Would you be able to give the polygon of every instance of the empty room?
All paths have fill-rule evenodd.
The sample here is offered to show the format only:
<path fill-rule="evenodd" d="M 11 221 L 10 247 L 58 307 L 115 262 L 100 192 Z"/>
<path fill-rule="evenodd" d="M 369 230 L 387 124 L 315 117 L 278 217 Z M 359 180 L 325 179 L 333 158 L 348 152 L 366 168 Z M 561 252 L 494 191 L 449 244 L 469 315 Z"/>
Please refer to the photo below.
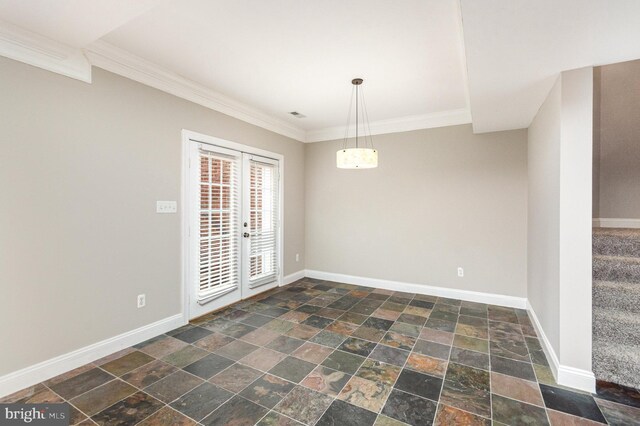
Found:
<path fill-rule="evenodd" d="M 0 0 L 0 279 L 0 425 L 160 425 L 299 426 L 550 425 L 555 426 L 640 425 L 640 1 L 629 0 Z"/>

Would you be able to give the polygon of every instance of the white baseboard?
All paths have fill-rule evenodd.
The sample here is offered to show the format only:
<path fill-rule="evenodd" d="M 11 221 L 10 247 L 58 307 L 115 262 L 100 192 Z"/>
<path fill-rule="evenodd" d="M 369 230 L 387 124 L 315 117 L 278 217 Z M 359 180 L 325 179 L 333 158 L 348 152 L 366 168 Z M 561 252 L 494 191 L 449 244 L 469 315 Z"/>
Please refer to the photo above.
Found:
<path fill-rule="evenodd" d="M 301 270 L 296 272 L 295 272 L 284 277 L 281 286 L 287 285 L 305 277 L 305 270 Z"/>
<path fill-rule="evenodd" d="M 593 227 L 614 228 L 640 228 L 640 219 L 620 218 L 593 218 L 592 223 Z"/>
<path fill-rule="evenodd" d="M 464 290 L 418 284 L 363 277 L 311 270 L 306 270 L 306 277 L 350 284 L 373 287 L 383 289 L 444 297 L 488 304 L 525 309 L 526 307 L 526 298 Z"/>
<path fill-rule="evenodd" d="M 527 308 L 539 338 L 542 343 L 543 350 L 550 364 L 550 368 L 557 383 L 561 385 L 593 393 L 597 390 L 595 389 L 596 381 L 593 372 L 560 364 L 558 357 L 545 334 L 543 329 L 531 304 L 527 300 Z"/>
<path fill-rule="evenodd" d="M 0 397 L 5 396 L 25 388 L 36 384 L 91 362 L 118 351 L 137 344 L 186 324 L 185 316 L 181 313 L 136 329 L 53 358 L 0 377 Z"/>

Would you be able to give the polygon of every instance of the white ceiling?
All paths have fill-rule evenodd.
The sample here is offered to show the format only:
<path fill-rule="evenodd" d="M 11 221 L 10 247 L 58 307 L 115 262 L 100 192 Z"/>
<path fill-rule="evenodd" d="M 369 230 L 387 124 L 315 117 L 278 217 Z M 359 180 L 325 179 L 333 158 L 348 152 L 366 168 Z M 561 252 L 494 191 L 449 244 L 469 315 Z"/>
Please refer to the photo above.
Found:
<path fill-rule="evenodd" d="M 469 122 L 469 106 L 473 116 L 474 131 L 481 132 L 528 127 L 559 72 L 580 67 L 640 58 L 640 0 L 395 0 L 152 0 L 0 0 L 0 53 L 22 60 L 15 50 L 28 41 L 29 36 L 3 30 L 2 21 L 76 49 L 85 49 L 98 65 L 115 64 L 112 70 L 179 95 L 190 89 L 187 98 L 264 127 L 308 141 L 341 137 L 346 118 L 353 77 L 363 77 L 368 110 L 374 133 L 378 133 Z M 308 117 L 299 120 L 286 114 L 296 110 Z M 40 67 L 40 60 L 26 61 Z M 26 56 L 37 54 L 37 46 Z"/>
<path fill-rule="evenodd" d="M 559 72 L 588 66 L 612 63 L 640 58 L 640 1 L 636 0 L 461 0 L 466 56 L 468 71 L 471 110 L 475 132 L 484 132 L 528 127 L 551 88 Z"/>
<path fill-rule="evenodd" d="M 230 96 L 290 122 L 306 130 L 345 125 L 353 77 L 362 77 L 371 121 L 467 108 L 461 32 L 458 26 L 459 12 L 456 0 L 402 0 L 389 7 L 389 0 L 322 0 L 316 1 L 284 0 L 187 0 L 163 3 L 104 37 L 108 42 Z M 308 116 L 300 120 L 287 115 L 293 110 Z"/>
<path fill-rule="evenodd" d="M 0 19 L 70 46 L 78 48 L 84 47 L 138 15 L 147 11 L 152 7 L 158 4 L 161 0 L 0 0 Z"/>

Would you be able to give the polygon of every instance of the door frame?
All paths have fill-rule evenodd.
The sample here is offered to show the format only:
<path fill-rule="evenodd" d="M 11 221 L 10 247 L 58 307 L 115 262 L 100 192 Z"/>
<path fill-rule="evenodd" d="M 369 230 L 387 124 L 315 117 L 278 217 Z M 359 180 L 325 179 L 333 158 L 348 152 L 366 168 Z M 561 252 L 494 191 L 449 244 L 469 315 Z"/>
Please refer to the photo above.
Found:
<path fill-rule="evenodd" d="M 278 265 L 277 286 L 281 286 L 283 282 L 284 270 L 284 219 L 284 156 L 280 154 L 251 146 L 183 129 L 181 137 L 182 141 L 182 158 L 181 207 L 180 211 L 181 219 L 181 300 L 183 320 L 185 324 L 189 322 L 190 301 L 190 290 L 189 285 L 191 278 L 190 261 L 191 257 L 190 240 L 190 184 L 189 146 L 192 142 L 206 144 L 273 159 L 279 161 L 279 180 L 278 184 L 279 196 L 279 230 L 277 250 L 278 256 Z"/>

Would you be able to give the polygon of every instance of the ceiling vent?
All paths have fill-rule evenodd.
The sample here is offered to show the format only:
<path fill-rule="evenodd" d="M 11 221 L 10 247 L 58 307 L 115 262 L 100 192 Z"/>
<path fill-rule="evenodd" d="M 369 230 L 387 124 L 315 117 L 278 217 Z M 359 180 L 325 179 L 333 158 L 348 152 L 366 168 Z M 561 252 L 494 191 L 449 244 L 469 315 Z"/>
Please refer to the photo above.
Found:
<path fill-rule="evenodd" d="M 297 118 L 306 118 L 306 116 L 296 111 L 293 111 L 288 113 Z"/>

